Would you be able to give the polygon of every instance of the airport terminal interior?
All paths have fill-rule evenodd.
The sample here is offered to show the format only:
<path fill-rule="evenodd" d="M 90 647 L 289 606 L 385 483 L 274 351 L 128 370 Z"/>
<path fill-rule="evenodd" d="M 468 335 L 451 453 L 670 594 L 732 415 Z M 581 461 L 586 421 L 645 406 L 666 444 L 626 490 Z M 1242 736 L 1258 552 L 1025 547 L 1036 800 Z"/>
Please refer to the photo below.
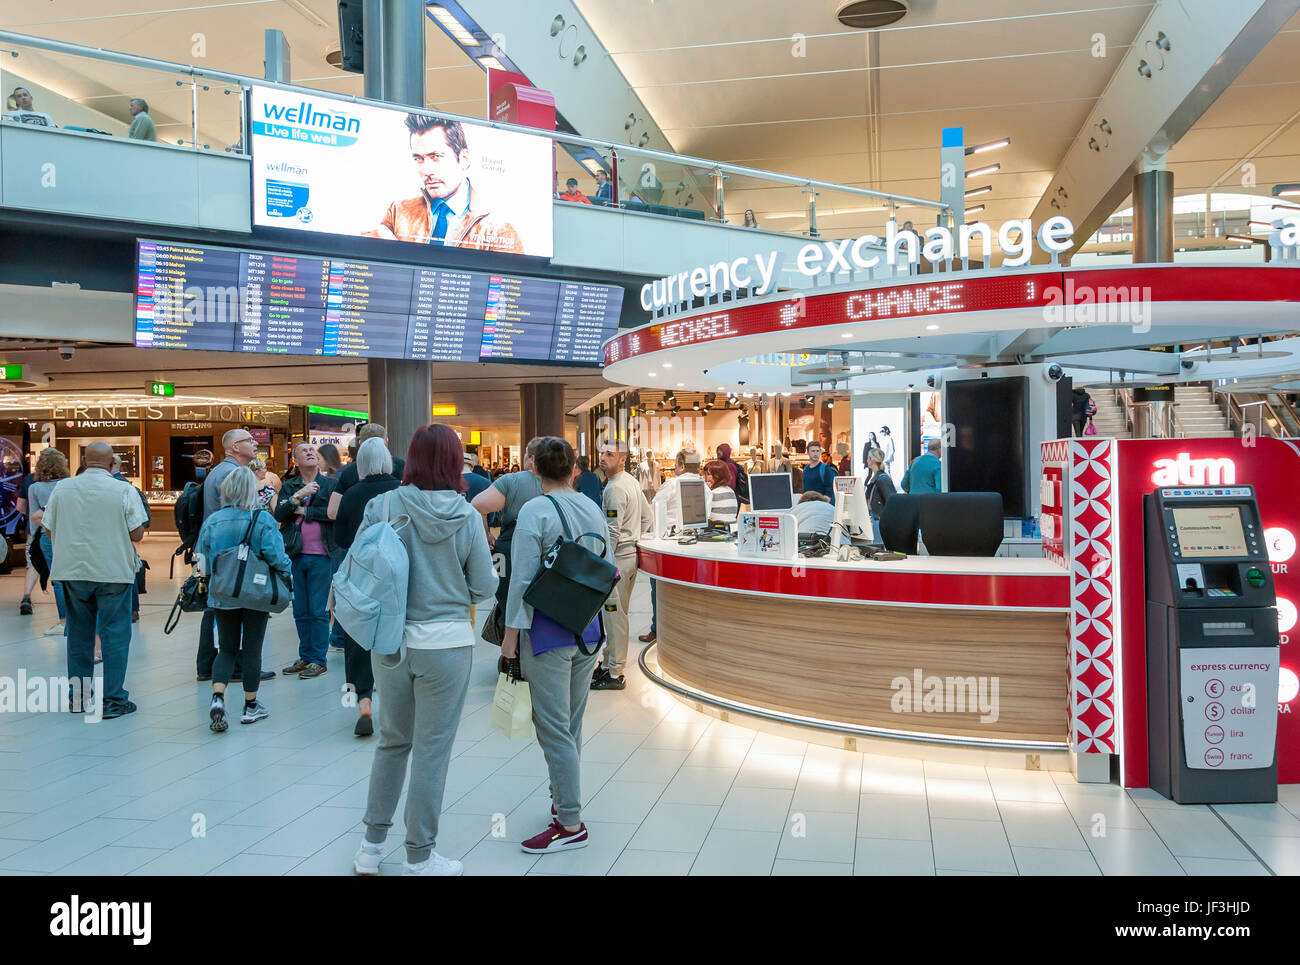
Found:
<path fill-rule="evenodd" d="M 1215 876 L 1300 875 L 1300 497 L 1300 0 L 444 0 L 0 0 L 0 876 Z"/>

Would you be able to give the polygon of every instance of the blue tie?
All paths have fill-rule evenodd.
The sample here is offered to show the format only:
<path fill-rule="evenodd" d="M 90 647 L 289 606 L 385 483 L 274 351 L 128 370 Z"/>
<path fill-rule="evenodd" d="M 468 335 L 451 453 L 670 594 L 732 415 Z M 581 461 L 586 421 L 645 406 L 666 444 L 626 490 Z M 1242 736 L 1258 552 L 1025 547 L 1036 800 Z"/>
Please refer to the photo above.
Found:
<path fill-rule="evenodd" d="M 437 245 L 444 245 L 448 222 L 450 215 L 450 209 L 445 201 L 438 200 L 435 207 L 437 214 L 435 225 L 429 243 Z"/>

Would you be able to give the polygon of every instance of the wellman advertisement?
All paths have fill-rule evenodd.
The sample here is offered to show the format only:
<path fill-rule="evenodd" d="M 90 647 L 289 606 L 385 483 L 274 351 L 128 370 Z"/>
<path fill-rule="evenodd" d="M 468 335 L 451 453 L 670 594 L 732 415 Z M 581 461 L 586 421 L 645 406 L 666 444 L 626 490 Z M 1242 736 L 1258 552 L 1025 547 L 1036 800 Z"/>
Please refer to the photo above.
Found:
<path fill-rule="evenodd" d="M 545 257 L 552 255 L 552 144 L 550 139 L 474 126 L 427 114 L 358 104 L 255 86 L 250 93 L 254 225 Z"/>

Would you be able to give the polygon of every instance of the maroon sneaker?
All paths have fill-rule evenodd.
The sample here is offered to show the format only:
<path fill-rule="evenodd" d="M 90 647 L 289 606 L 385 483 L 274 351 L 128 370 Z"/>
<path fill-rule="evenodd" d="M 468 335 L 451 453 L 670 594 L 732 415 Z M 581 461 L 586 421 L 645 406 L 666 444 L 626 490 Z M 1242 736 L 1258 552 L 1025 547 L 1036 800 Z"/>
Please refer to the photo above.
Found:
<path fill-rule="evenodd" d="M 569 832 L 556 820 L 543 832 L 521 843 L 522 850 L 528 853 L 544 854 L 585 847 L 588 842 L 588 834 L 585 824 L 581 824 L 578 831 Z"/>

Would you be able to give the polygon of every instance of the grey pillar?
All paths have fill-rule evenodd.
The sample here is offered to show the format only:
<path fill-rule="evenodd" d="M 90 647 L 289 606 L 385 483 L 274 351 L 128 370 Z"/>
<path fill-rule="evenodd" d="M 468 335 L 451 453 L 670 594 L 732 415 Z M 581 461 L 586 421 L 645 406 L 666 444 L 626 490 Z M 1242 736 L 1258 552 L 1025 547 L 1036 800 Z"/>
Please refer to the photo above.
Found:
<path fill-rule="evenodd" d="M 1157 263 L 1173 261 L 1173 200 L 1174 180 L 1172 172 L 1165 170 L 1149 170 L 1136 175 L 1133 182 L 1134 226 L 1133 263 Z"/>
<path fill-rule="evenodd" d="M 290 47 L 282 31 L 275 29 L 266 29 L 265 34 L 265 47 L 264 76 L 266 80 L 287 84 L 291 83 L 290 54 Z"/>
<path fill-rule="evenodd" d="M 363 10 L 364 94 L 369 98 L 423 109 L 425 104 L 424 83 L 424 6 L 421 0 L 366 0 Z M 432 367 L 428 361 L 369 359 L 367 363 L 370 417 L 387 428 L 392 452 L 402 457 L 415 430 L 430 421 L 432 404 Z"/>
<path fill-rule="evenodd" d="M 529 440 L 538 436 L 555 436 L 563 439 L 565 432 L 564 384 L 560 383 L 521 383 L 520 388 L 520 434 L 521 446 L 526 446 Z"/>

